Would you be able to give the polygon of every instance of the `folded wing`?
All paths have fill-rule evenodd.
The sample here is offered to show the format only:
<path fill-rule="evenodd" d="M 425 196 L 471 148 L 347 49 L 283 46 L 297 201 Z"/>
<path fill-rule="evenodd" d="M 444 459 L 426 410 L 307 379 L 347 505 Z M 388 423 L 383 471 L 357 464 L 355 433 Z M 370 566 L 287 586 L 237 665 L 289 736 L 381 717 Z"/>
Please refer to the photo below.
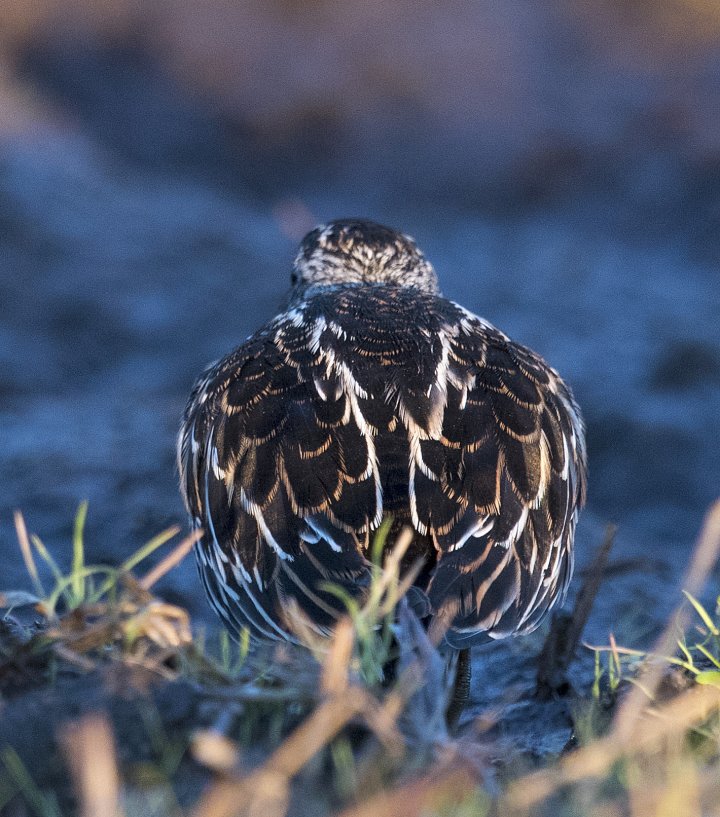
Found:
<path fill-rule="evenodd" d="M 431 535 L 439 556 L 427 592 L 438 622 L 448 628 L 446 640 L 459 648 L 489 636 L 495 638 L 532 630 L 552 604 L 563 597 L 572 572 L 574 530 L 578 512 L 584 502 L 586 473 L 583 428 L 577 405 L 559 376 L 533 352 L 512 342 L 487 323 L 467 313 L 457 325 L 447 326 L 447 395 L 440 434 L 433 434 L 411 422 L 408 426 L 411 454 L 410 471 L 413 518 L 417 530 Z"/>
<path fill-rule="evenodd" d="M 283 333 L 261 333 L 207 373 L 194 390 L 186 413 L 178 449 L 183 494 L 195 526 L 205 530 L 197 549 L 202 579 L 217 611 L 231 631 L 247 627 L 260 638 L 284 638 L 304 625 L 326 634 L 346 605 L 326 584 L 331 584 L 355 597 L 362 592 L 368 576 L 365 554 L 371 530 L 381 519 L 382 503 L 373 438 L 362 433 L 353 412 L 354 396 L 307 351 L 307 338 L 287 327 Z"/>

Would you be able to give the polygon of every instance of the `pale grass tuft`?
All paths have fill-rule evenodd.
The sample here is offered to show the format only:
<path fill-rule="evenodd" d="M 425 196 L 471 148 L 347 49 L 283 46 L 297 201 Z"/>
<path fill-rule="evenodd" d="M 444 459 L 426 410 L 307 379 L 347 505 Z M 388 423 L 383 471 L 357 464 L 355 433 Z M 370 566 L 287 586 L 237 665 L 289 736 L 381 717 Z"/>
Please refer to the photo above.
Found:
<path fill-rule="evenodd" d="M 14 521 L 20 549 L 35 592 L 11 591 L 0 593 L 0 604 L 9 608 L 31 603 L 45 619 L 47 624 L 36 640 L 41 648 L 48 648 L 60 659 L 87 672 L 111 654 L 137 664 L 142 662 L 162 675 L 166 675 L 165 663 L 168 655 L 193 642 L 188 614 L 184 609 L 159 601 L 148 589 L 186 556 L 202 532 L 196 531 L 187 536 L 157 565 L 139 581 L 133 578 L 131 571 L 179 532 L 179 526 L 172 526 L 154 537 L 132 554 L 118 567 L 87 564 L 84 537 L 87 503 L 81 502 L 73 526 L 71 568 L 66 574 L 37 536 L 28 534 L 23 515 L 17 510 Z M 35 554 L 49 567 L 54 583 L 52 589 L 46 593 L 38 571 Z"/>

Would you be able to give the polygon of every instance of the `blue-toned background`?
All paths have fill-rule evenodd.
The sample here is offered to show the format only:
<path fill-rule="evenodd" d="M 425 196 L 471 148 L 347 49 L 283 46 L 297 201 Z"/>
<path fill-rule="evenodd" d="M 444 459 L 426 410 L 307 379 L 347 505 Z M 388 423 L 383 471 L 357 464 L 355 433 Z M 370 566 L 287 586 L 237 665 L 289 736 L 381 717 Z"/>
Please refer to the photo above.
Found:
<path fill-rule="evenodd" d="M 174 438 L 186 395 L 203 365 L 227 351 L 274 313 L 284 294 L 296 241 L 315 221 L 360 214 L 409 231 L 435 263 L 446 293 L 542 353 L 571 382 L 587 419 L 591 475 L 589 505 L 577 536 L 580 565 L 610 519 L 620 526 L 613 571 L 587 636 L 603 642 L 612 627 L 628 642 L 648 636 L 663 621 L 707 504 L 720 493 L 720 8 L 702 0 L 636 3 L 504 0 L 500 2 L 224 0 L 157 2 L 144 12 L 131 3 L 12 1 L 3 5 L 0 50 L 0 586 L 26 584 L 11 522 L 16 507 L 56 553 L 67 553 L 75 506 L 89 498 L 88 548 L 92 559 L 117 562 L 159 529 L 184 518 L 176 490 Z M 190 560 L 162 585 L 202 620 L 211 621 Z"/>

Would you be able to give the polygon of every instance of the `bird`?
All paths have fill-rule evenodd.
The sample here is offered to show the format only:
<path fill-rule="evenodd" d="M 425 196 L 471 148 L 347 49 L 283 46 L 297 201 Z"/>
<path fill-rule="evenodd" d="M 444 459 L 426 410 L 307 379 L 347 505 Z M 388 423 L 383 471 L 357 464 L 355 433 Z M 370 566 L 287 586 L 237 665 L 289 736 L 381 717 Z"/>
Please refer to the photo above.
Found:
<path fill-rule="evenodd" d="M 587 469 L 584 423 L 570 388 L 538 354 L 513 341 L 489 322 L 441 295 L 436 271 L 412 238 L 373 221 L 343 218 L 320 226 L 305 235 L 293 264 L 286 308 L 202 374 L 192 391 L 183 416 L 177 447 L 181 492 L 193 527 L 203 532 L 195 547 L 200 575 L 210 601 L 231 634 L 247 630 L 257 641 L 294 640 L 300 625 L 328 637 L 346 608 L 329 583 L 360 599 L 367 590 L 373 537 L 384 518 L 391 518 L 393 536 L 406 527 L 413 533 L 405 563 L 423 560 L 413 584 L 429 627 L 442 624 L 442 646 L 465 655 L 476 644 L 533 631 L 550 609 L 564 598 L 573 571 L 575 527 L 586 496 Z"/>

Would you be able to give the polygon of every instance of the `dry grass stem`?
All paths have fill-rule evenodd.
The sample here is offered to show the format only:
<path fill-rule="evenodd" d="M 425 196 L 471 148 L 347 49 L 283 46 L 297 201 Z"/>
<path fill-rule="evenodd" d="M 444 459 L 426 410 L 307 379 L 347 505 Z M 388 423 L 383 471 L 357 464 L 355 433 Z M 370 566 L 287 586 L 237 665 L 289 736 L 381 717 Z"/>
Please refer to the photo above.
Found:
<path fill-rule="evenodd" d="M 421 564 L 400 573 L 412 537 L 404 530 L 392 549 L 379 538 L 365 601 L 337 592 L 348 607 L 328 639 L 292 609 L 287 611 L 305 648 L 291 643 L 263 652 L 239 648 L 237 659 L 224 641 L 215 675 L 207 676 L 216 663 L 192 637 L 187 611 L 156 599 L 149 590 L 187 555 L 201 533 L 191 533 L 139 581 L 131 571 L 174 531 L 163 531 L 117 569 L 85 565 L 81 543 L 76 549 L 73 571 L 67 578 L 27 532 L 21 513 L 14 522 L 26 566 L 41 599 L 41 583 L 33 553 L 46 560 L 58 583 L 77 578 L 73 597 L 51 593 L 47 626 L 37 644 L 68 667 L 88 673 L 116 660 L 118 672 L 101 674 L 119 689 L 146 690 L 149 683 L 178 678 L 188 668 L 200 695 L 221 713 L 211 729 L 189 730 L 191 758 L 219 776 L 188 811 L 164 801 L 162 813 L 200 817 L 286 817 L 299 798 L 324 815 L 334 797 L 358 799 L 334 817 L 420 817 L 451 814 L 544 817 L 559 808 L 558 797 L 573 814 L 632 817 L 720 815 L 716 724 L 720 722 L 720 690 L 712 677 L 651 708 L 665 667 L 656 654 L 673 654 L 679 632 L 688 625 L 691 604 L 682 603 L 618 711 L 610 732 L 539 771 L 514 778 L 491 802 L 487 777 L 489 751 L 473 743 L 449 740 L 445 717 L 448 667 L 434 645 L 444 621 L 428 635 L 406 593 Z M 128 796 L 133 783 L 122 791 L 109 719 L 96 715 L 82 719 L 62 733 L 61 740 L 77 795 L 80 817 L 123 817 L 121 802 L 135 814 Z M 579 591 L 573 614 L 556 623 L 556 636 L 545 657 L 548 683 L 564 678 L 604 576 L 615 531 L 610 525 Z M 720 501 L 710 509 L 683 583 L 697 612 L 695 598 L 720 552 Z M 164 733 L 157 763 L 171 797 L 189 738 L 183 736 L 177 757 Z M 42 793 L 11 756 L 12 782 L 20 796 L 45 803 Z M 711 614 L 699 608 L 710 641 L 719 630 Z M 610 654 L 617 667 L 625 650 L 610 636 Z M 0 776 L 0 800 L 14 795 Z M 308 787 L 323 787 L 316 801 Z M 269 725 L 258 743 L 254 734 Z M 244 766 L 245 752 L 255 767 Z"/>
<path fill-rule="evenodd" d="M 343 810 L 337 817 L 403 817 L 425 817 L 425 815 L 444 814 L 450 815 L 455 813 L 455 807 L 461 804 L 478 788 L 479 780 L 470 766 L 454 763 L 443 769 L 435 769 L 432 774 L 390 790 L 381 792 L 362 803 Z"/>
<path fill-rule="evenodd" d="M 331 695 L 343 692 L 347 689 L 349 681 L 349 671 L 355 639 L 355 634 L 352 622 L 349 617 L 343 617 L 338 623 L 335 629 L 329 650 L 325 657 L 322 667 L 321 686 L 323 693 Z"/>
<path fill-rule="evenodd" d="M 573 657 L 593 607 L 604 576 L 617 531 L 617 525 L 607 525 L 602 542 L 579 589 L 570 624 L 567 632 L 565 652 L 563 656 L 563 668 L 567 669 Z"/>
<path fill-rule="evenodd" d="M 36 593 L 41 597 L 45 595 L 44 591 L 34 559 L 27 529 L 23 514 L 18 509 L 14 513 L 14 523 L 18 541 L 25 566 L 33 584 Z"/>
<path fill-rule="evenodd" d="M 95 669 L 96 664 L 91 660 L 69 648 L 59 641 L 58 643 L 53 644 L 53 651 L 58 658 L 84 672 L 90 672 Z"/>
<path fill-rule="evenodd" d="M 344 694 L 327 699 L 286 739 L 270 757 L 265 765 L 265 769 L 271 769 L 288 777 L 297 773 L 321 748 L 329 743 L 347 723 L 367 708 L 369 704 L 368 696 L 363 694 L 361 690 L 353 689 Z"/>
<path fill-rule="evenodd" d="M 240 753 L 238 745 L 224 735 L 214 730 L 199 730 L 193 736 L 191 746 L 192 755 L 195 761 L 215 772 L 229 773 L 238 766 L 240 759 Z"/>
<path fill-rule="evenodd" d="M 538 804 L 562 787 L 590 778 L 599 778 L 608 773 L 614 763 L 624 757 L 637 756 L 654 751 L 663 743 L 674 737 L 678 738 L 720 712 L 720 689 L 712 686 L 696 686 L 677 696 L 668 702 L 651 710 L 647 709 L 648 699 L 654 697 L 663 674 L 664 665 L 653 661 L 620 707 L 609 734 L 561 759 L 556 766 L 523 777 L 511 784 L 504 800 L 510 813 L 530 814 Z M 709 511 L 682 585 L 693 595 L 699 594 L 703 583 L 718 558 L 720 551 L 720 502 L 716 502 Z M 675 613 L 653 650 L 654 654 L 671 654 L 675 648 L 678 631 L 687 628 L 688 613 L 684 605 Z M 612 640 L 611 647 L 617 660 L 620 652 Z"/>
<path fill-rule="evenodd" d="M 332 740 L 350 721 L 364 710 L 367 705 L 366 696 L 354 689 L 325 701 L 287 738 L 259 769 L 247 776 L 236 780 L 227 779 L 216 782 L 201 799 L 193 814 L 198 817 L 280 817 L 286 813 L 289 781 L 312 757 Z"/>
<path fill-rule="evenodd" d="M 399 579 L 401 572 L 401 563 L 413 539 L 413 530 L 406 526 L 401 532 L 394 547 L 387 554 L 383 567 L 383 571 L 377 583 L 377 593 L 379 597 L 384 599 L 379 611 L 380 615 L 385 616 L 392 612 L 400 599 L 405 595 L 416 579 L 424 563 L 422 559 L 415 561 L 406 572 L 395 588 L 391 584 Z"/>
<path fill-rule="evenodd" d="M 547 699 L 566 681 L 566 672 L 571 663 L 602 583 L 617 529 L 615 525 L 608 525 L 603 540 L 586 572 L 584 580 L 578 592 L 572 613 L 568 614 L 561 612 L 555 615 L 539 656 L 536 677 L 538 694 Z"/>
<path fill-rule="evenodd" d="M 67 727 L 63 735 L 63 743 L 68 760 L 79 803 L 79 814 L 83 817 L 124 817 L 120 804 L 120 785 L 112 729 L 106 717 L 99 715 L 91 715 L 83 718 L 77 723 Z"/>
<path fill-rule="evenodd" d="M 399 575 L 401 562 L 412 542 L 414 534 L 413 530 L 409 526 L 402 529 L 394 546 L 387 554 L 384 564 L 384 572 L 379 585 L 380 589 L 384 591 L 393 579 Z"/>
<path fill-rule="evenodd" d="M 161 578 L 181 562 L 190 552 L 193 546 L 203 536 L 203 531 L 199 529 L 192 532 L 182 540 L 179 544 L 139 581 L 139 584 L 143 589 L 148 590 Z"/>

